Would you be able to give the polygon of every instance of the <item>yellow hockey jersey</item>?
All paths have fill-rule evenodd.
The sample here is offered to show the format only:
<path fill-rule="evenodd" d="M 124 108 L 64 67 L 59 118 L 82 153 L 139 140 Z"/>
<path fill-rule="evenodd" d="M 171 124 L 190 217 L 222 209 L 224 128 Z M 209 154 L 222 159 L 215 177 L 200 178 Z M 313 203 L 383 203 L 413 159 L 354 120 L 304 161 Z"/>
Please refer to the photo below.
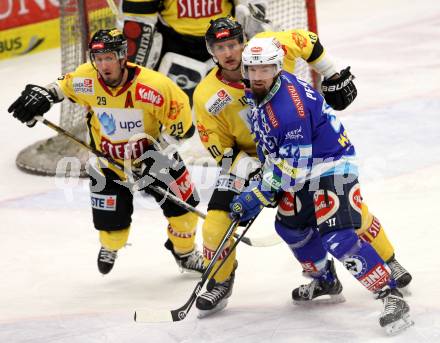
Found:
<path fill-rule="evenodd" d="M 124 13 L 130 15 L 137 16 L 156 17 L 159 13 L 165 23 L 177 32 L 184 35 L 203 37 L 209 26 L 210 21 L 222 17 L 230 15 L 233 7 L 232 2 L 228 0 L 165 0 L 161 1 L 155 0 L 124 0 L 123 5 Z"/>
<path fill-rule="evenodd" d="M 311 64 L 312 66 L 316 64 L 325 56 L 325 52 L 322 46 L 319 42 L 318 36 L 315 33 L 301 29 L 296 29 L 287 31 L 277 32 L 267 31 L 256 34 L 255 37 L 263 38 L 266 37 L 276 37 L 281 44 L 285 53 L 283 69 L 290 73 L 294 73 L 296 64 L 295 62 L 296 58 L 300 58 Z"/>
<path fill-rule="evenodd" d="M 231 148 L 245 152 L 249 155 L 256 157 L 256 148 L 245 118 L 248 111 L 248 107 L 244 98 L 244 84 L 230 83 L 222 78 L 218 67 L 216 67 L 202 80 L 196 88 L 193 97 L 193 108 L 196 116 L 199 135 L 204 146 L 215 160 L 219 163 L 227 150 Z M 295 69 L 295 58 L 301 58 L 312 64 L 320 61 L 325 52 L 318 39 L 317 35 L 311 32 L 303 30 L 292 30 L 281 32 L 261 32 L 256 37 L 276 37 L 281 43 L 286 54 L 283 68 L 287 71 L 292 73 Z"/>
<path fill-rule="evenodd" d="M 58 85 L 66 97 L 79 104 L 87 107 L 89 111 L 87 123 L 90 135 L 90 144 L 98 150 L 117 160 L 137 159 L 144 153 L 150 144 L 159 137 L 161 126 L 172 136 L 181 137 L 192 127 L 192 115 L 187 95 L 174 83 L 164 75 L 152 70 L 128 63 L 127 67 L 133 77 L 120 87 L 112 88 L 105 85 L 98 73 L 89 62 L 78 67 L 74 72 L 66 74 L 58 80 Z"/>

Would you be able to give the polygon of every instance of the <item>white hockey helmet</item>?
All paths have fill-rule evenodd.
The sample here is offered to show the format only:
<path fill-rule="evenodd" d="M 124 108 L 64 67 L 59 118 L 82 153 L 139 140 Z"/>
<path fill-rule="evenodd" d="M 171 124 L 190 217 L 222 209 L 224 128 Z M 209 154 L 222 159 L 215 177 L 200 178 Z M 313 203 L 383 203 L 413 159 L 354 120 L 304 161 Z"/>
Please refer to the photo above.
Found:
<path fill-rule="evenodd" d="M 249 79 L 248 72 L 248 66 L 265 65 L 275 65 L 274 76 L 281 72 L 283 67 L 283 61 L 285 54 L 280 42 L 276 38 L 272 37 L 263 38 L 253 37 L 246 45 L 242 55 L 242 74 L 245 79 Z"/>

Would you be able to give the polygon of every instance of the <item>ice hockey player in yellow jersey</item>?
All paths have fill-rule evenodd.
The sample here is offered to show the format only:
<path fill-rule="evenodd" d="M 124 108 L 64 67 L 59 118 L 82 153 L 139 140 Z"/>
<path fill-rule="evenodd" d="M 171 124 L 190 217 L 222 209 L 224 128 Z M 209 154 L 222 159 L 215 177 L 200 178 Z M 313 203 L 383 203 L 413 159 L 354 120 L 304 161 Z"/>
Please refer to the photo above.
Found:
<path fill-rule="evenodd" d="M 210 21 L 235 13 L 244 25 L 249 36 L 264 30 L 265 24 L 265 11 L 268 0 L 164 0 L 122 0 L 122 10 L 124 19 L 123 28 L 124 33 L 128 40 L 128 55 L 129 61 L 161 71 L 175 81 L 191 97 L 194 88 L 212 66 L 210 62 L 210 55 L 207 51 L 204 36 Z"/>
<path fill-rule="evenodd" d="M 244 95 L 245 86 L 241 80 L 241 53 L 245 44 L 241 25 L 230 17 L 218 19 L 212 22 L 205 36 L 208 48 L 218 66 L 207 75 L 195 89 L 193 106 L 197 120 L 197 127 L 202 143 L 222 169 L 208 207 L 208 213 L 203 226 L 204 251 L 205 264 L 210 261 L 231 221 L 228 215 L 230 202 L 235 195 L 240 193 L 247 181 L 258 177 L 259 165 L 256 158 L 256 148 L 245 118 L 248 110 Z M 284 61 L 284 68 L 292 73 L 295 69 L 295 58 L 299 57 L 306 61 L 324 77 L 323 85 L 342 84 L 338 91 L 324 92 L 327 101 L 331 106 L 340 109 L 346 108 L 355 98 L 356 90 L 348 67 L 339 74 L 327 55 L 316 34 L 303 30 L 292 30 L 284 32 L 266 32 L 257 34 L 256 37 L 276 36 L 282 44 L 287 56 Z M 411 275 L 394 259 L 394 250 L 377 218 L 369 213 L 367 205 L 362 203 L 362 225 L 357 231 L 360 238 L 368 241 L 391 267 L 393 275 L 400 287 L 406 286 L 411 280 Z M 215 287 L 198 297 L 196 304 L 201 316 L 220 310 L 226 306 L 228 298 L 231 294 L 237 265 L 235 250 L 217 274 Z M 286 195 L 278 202 L 278 210 L 287 213 L 293 213 L 295 206 L 293 199 Z M 316 267 L 334 273 L 333 261 L 327 261 L 321 266 L 313 266 L 303 265 L 305 275 Z M 233 237 L 220 257 L 219 262 L 224 257 L 233 242 Z M 341 293 L 342 287 L 338 281 L 334 286 L 335 293 Z"/>
<path fill-rule="evenodd" d="M 178 153 L 167 148 L 166 137 L 172 137 L 177 140 L 191 137 L 195 131 L 188 96 L 167 77 L 155 71 L 127 62 L 127 41 L 118 29 L 96 31 L 89 45 L 90 63 L 81 64 L 74 72 L 68 73 L 46 87 L 27 85 L 21 95 L 8 109 L 15 117 L 29 126 L 35 125 L 34 116 L 43 115 L 52 105 L 66 98 L 87 108 L 88 113 L 86 118 L 91 146 L 131 168 L 132 162 L 136 161 L 136 167 L 143 173 L 145 184 L 168 190 L 192 206 L 197 206 L 199 199 L 188 172 Z M 133 209 L 133 187 L 129 187 L 125 174 L 100 160 L 90 170 L 90 189 L 94 226 L 99 232 L 101 246 L 98 257 L 98 269 L 103 274 L 108 274 L 113 267 L 119 249 L 125 246 L 129 234 Z M 197 216 L 155 193 L 148 186 L 143 190 L 152 195 L 161 207 L 164 215 L 168 221 L 167 231 L 168 239 L 164 246 L 171 252 L 181 270 L 203 272 L 203 256 L 195 247 Z"/>

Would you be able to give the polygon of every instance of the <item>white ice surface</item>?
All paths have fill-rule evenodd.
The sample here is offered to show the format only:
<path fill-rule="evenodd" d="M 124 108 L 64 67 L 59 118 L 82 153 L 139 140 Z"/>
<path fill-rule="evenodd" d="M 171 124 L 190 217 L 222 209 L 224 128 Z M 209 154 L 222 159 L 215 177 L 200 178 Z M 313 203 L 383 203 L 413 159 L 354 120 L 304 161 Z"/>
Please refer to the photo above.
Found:
<path fill-rule="evenodd" d="M 57 77 L 60 69 L 57 50 L 0 62 L 0 74 L 2 79 L 0 129 L 1 160 L 0 215 L 0 342 L 88 342 L 379 342 L 440 342 L 440 242 L 437 210 L 440 188 L 440 0 L 397 0 L 381 1 L 317 0 L 320 38 L 341 68 L 351 64 L 359 94 L 354 104 L 340 115 L 359 153 L 363 194 L 372 211 L 379 217 L 396 249 L 397 258 L 413 274 L 412 295 L 408 297 L 415 326 L 397 337 L 387 337 L 377 323 L 381 306 L 338 264 L 338 269 L 347 302 L 338 305 L 307 308 L 293 306 L 290 301 L 290 291 L 304 281 L 299 268 L 285 245 L 266 248 L 239 247 L 239 266 L 233 295 L 226 310 L 214 316 L 199 320 L 194 309 L 184 321 L 179 323 L 139 324 L 132 322 L 133 311 L 140 308 L 173 309 L 185 303 L 197 281 L 194 277 L 180 274 L 169 253 L 161 246 L 166 239 L 164 219 L 148 200 L 137 196 L 130 241 L 132 245 L 122 250 L 113 271 L 105 277 L 100 276 L 96 267 L 96 258 L 99 247 L 98 236 L 92 227 L 86 183 L 62 185 L 65 180 L 27 175 L 16 170 L 14 159 L 19 150 L 38 139 L 51 136 L 53 132 L 41 125 L 29 130 L 7 114 L 6 109 L 27 83 L 45 84 Z M 265 211 L 250 234 L 256 236 L 272 233 L 273 212 Z M 59 108 L 55 107 L 47 117 L 56 121 Z"/>

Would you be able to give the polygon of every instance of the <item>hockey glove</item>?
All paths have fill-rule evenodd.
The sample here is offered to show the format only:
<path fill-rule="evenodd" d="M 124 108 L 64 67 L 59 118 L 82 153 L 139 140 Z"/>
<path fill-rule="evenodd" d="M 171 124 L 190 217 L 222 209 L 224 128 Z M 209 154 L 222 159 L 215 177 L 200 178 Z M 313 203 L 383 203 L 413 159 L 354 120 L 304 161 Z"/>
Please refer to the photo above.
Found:
<path fill-rule="evenodd" d="M 347 107 L 353 102 L 357 95 L 357 90 L 353 82 L 354 77 L 350 71 L 350 67 L 347 67 L 340 72 L 339 76 L 330 78 L 323 81 L 321 88 L 325 99 L 328 104 L 334 109 L 339 111 L 343 110 Z"/>
<path fill-rule="evenodd" d="M 241 222 L 249 220 L 259 214 L 263 208 L 271 205 L 275 201 L 273 192 L 260 190 L 257 186 L 261 183 L 254 183 L 247 187 L 240 195 L 236 195 L 233 199 L 230 205 L 231 213 L 231 218 L 239 218 Z"/>
<path fill-rule="evenodd" d="M 263 3 L 249 3 L 246 5 L 240 4 L 235 7 L 235 12 L 237 20 L 242 26 L 247 39 L 251 39 L 254 35 L 260 32 L 269 31 L 273 30 L 272 24 L 266 17 L 266 10 Z"/>
<path fill-rule="evenodd" d="M 8 112 L 11 113 L 13 112 L 13 116 L 19 120 L 24 123 L 31 122 L 35 116 L 42 115 L 48 111 L 51 107 L 54 102 L 54 96 L 45 88 L 35 85 L 28 84 L 23 92 L 22 92 L 20 97 L 8 108 Z M 34 121 L 32 126 L 35 125 L 35 121 Z"/>

